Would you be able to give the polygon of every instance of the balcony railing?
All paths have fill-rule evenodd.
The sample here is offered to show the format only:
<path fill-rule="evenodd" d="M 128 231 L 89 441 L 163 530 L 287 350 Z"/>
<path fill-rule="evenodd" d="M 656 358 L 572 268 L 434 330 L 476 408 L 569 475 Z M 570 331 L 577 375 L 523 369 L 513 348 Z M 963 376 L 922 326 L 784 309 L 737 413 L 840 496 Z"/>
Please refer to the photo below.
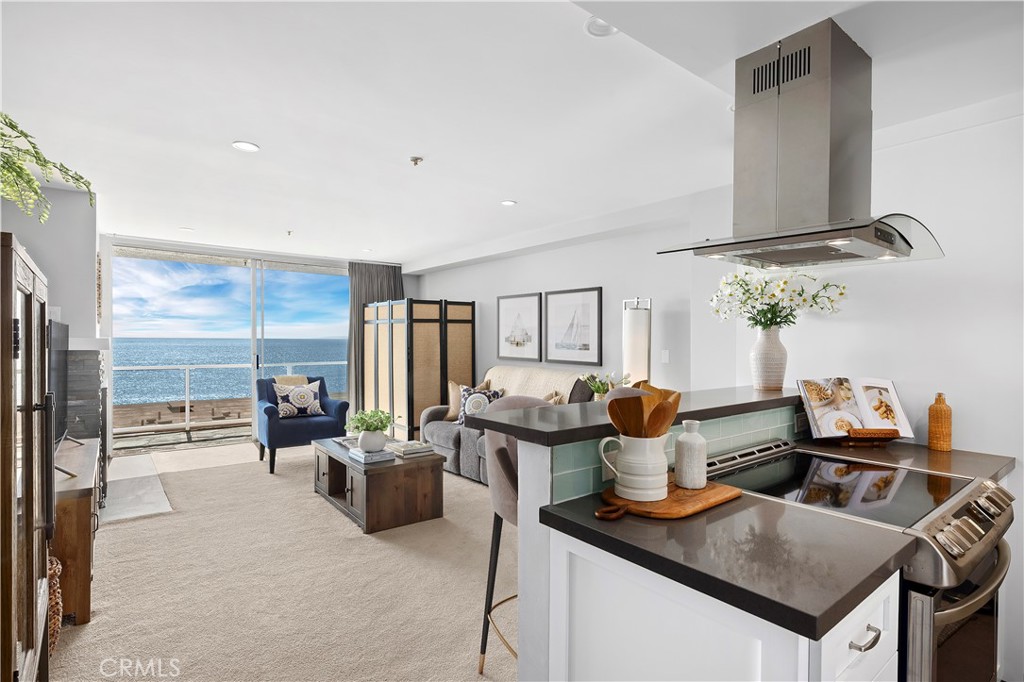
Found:
<path fill-rule="evenodd" d="M 190 430 L 194 428 L 218 428 L 251 424 L 252 396 L 251 364 L 194 364 L 189 365 L 117 366 L 113 367 L 113 433 L 119 434 Z M 324 376 L 332 397 L 345 398 L 347 394 L 346 361 L 298 361 L 294 362 L 275 362 L 261 366 L 260 373 L 265 376 L 300 373 L 309 376 Z M 224 399 L 225 389 L 239 395 Z M 177 385 L 181 390 L 170 388 Z"/>

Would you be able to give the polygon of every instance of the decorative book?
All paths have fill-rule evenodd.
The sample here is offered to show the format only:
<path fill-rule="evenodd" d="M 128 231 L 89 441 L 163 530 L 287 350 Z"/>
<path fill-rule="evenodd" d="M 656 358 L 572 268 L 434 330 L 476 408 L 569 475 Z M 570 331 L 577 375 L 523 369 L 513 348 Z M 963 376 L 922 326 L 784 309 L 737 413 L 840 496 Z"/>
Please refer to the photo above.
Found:
<path fill-rule="evenodd" d="M 797 385 L 802 397 L 814 438 L 857 438 L 859 434 L 881 440 L 898 437 L 913 438 L 913 432 L 899 400 L 893 383 L 889 380 L 870 378 L 832 378 L 798 380 Z"/>
<path fill-rule="evenodd" d="M 386 444 L 386 449 L 391 451 L 401 456 L 405 456 L 417 454 L 429 454 L 433 452 L 433 447 L 430 445 L 417 440 L 411 441 L 398 441 Z"/>
<path fill-rule="evenodd" d="M 384 450 L 373 452 L 366 452 L 356 447 L 349 450 L 349 456 L 356 461 L 363 463 L 372 463 L 391 460 L 395 459 L 395 453 L 388 450 Z"/>

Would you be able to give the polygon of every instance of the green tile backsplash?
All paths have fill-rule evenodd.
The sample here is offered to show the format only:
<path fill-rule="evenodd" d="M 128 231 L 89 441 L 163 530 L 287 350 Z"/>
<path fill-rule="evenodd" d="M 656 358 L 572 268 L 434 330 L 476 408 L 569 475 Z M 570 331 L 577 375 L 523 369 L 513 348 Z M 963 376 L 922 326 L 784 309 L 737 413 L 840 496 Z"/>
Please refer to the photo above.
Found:
<path fill-rule="evenodd" d="M 708 452 L 710 456 L 778 439 L 793 439 L 795 408 L 791 406 L 704 421 L 700 423 L 699 431 L 708 442 Z M 597 447 L 600 440 L 590 440 L 570 444 L 555 446 L 553 450 L 553 499 L 555 503 L 598 492 L 609 483 L 602 480 L 601 462 Z M 670 435 L 666 442 L 666 456 L 670 465 L 674 464 L 674 446 L 676 438 L 684 430 L 680 424 L 671 428 Z"/>

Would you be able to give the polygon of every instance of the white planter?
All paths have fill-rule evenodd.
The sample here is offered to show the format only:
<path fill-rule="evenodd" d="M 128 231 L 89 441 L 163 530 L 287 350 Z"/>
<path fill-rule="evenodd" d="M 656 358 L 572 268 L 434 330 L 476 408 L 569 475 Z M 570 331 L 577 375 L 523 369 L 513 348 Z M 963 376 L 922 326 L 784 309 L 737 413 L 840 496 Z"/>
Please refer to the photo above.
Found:
<path fill-rule="evenodd" d="M 682 422 L 685 431 L 677 437 L 675 445 L 675 468 L 674 472 L 676 485 L 686 489 L 702 489 L 707 486 L 707 444 L 705 438 L 698 433 L 699 421 L 691 420 L 686 420 Z"/>
<path fill-rule="evenodd" d="M 779 327 L 772 327 L 766 330 L 758 329 L 758 336 L 752 348 L 750 355 L 750 362 L 754 388 L 758 390 L 771 391 L 778 391 L 783 388 L 787 361 L 787 352 L 779 338 Z"/>
<path fill-rule="evenodd" d="M 376 452 L 384 449 L 387 441 L 385 434 L 381 431 L 362 431 L 358 438 L 358 446 L 365 452 Z"/>

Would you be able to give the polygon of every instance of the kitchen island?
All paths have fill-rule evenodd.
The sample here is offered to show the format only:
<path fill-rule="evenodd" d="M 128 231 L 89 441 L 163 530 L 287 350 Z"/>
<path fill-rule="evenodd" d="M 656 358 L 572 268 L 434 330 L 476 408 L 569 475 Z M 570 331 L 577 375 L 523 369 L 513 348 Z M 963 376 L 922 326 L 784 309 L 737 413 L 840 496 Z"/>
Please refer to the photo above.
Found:
<path fill-rule="evenodd" d="M 603 567 L 576 585 L 600 590 L 588 595 L 591 603 L 601 605 L 610 592 L 631 593 L 621 579 L 622 590 L 607 590 L 609 575 L 634 572 L 639 591 L 623 605 L 632 607 L 642 602 L 642 595 L 679 588 L 688 609 L 704 599 L 710 613 L 734 630 L 737 621 L 724 614 L 732 612 L 771 627 L 747 638 L 752 651 L 785 650 L 785 655 L 762 658 L 760 675 L 784 677 L 815 656 L 820 673 L 848 650 L 845 638 L 830 654 L 820 643 L 824 634 L 858 615 L 858 607 L 873 600 L 889 609 L 890 627 L 894 578 L 914 544 L 912 539 L 859 524 L 854 538 L 839 520 L 751 494 L 683 522 L 627 518 L 611 523 L 592 519 L 603 477 L 597 453 L 598 438 L 615 434 L 601 402 L 469 417 L 471 426 L 508 433 L 520 439 L 519 462 L 520 555 L 531 559 L 519 562 L 519 679 L 568 677 L 566 630 L 568 573 L 573 570 L 570 554 L 594 559 L 589 563 Z M 794 439 L 799 397 L 793 392 L 760 392 L 742 388 L 684 394 L 676 421 L 699 418 L 712 455 L 776 439 Z M 931 466 L 953 475 L 999 478 L 1012 469 L 1013 459 L 970 453 L 933 454 L 919 446 L 901 444 L 869 453 L 883 462 L 901 461 L 924 472 Z M 591 614 L 603 627 L 636 630 L 629 621 L 599 610 Z M 611 573 L 602 572 L 609 561 L 618 565 Z M 850 632 L 850 641 L 867 640 Z M 891 672 L 892 661 L 882 661 Z"/>

